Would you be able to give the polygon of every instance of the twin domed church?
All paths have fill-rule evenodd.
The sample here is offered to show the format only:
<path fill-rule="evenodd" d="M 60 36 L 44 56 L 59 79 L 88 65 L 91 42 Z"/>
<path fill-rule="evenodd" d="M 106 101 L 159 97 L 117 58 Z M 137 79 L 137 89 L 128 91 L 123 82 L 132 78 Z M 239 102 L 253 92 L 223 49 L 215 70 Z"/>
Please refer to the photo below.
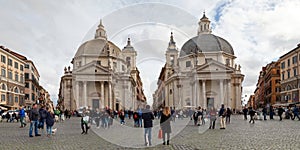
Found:
<path fill-rule="evenodd" d="M 236 58 L 232 47 L 229 42 L 222 38 L 212 34 L 209 20 L 204 14 L 200 20 L 197 36 L 190 39 L 178 50 L 172 32 L 170 38 L 169 45 L 165 53 L 166 58 L 166 62 L 160 73 L 157 84 L 157 88 L 153 96 L 153 109 L 157 109 L 165 106 L 169 106 L 178 109 L 201 106 L 205 108 L 214 107 L 218 108 L 222 104 L 237 110 L 241 109 L 241 102 L 242 84 L 244 77 L 240 69 L 241 67 L 234 62 Z M 96 31 L 95 38 L 84 43 L 79 47 L 72 61 L 73 67 L 65 68 L 65 72 L 61 79 L 59 94 L 59 106 L 63 109 L 69 109 L 74 110 L 83 107 L 90 106 L 92 109 L 108 107 L 115 110 L 126 109 L 130 109 L 134 110 L 144 107 L 147 103 L 146 98 L 143 92 L 143 86 L 136 63 L 137 52 L 128 39 L 127 44 L 122 50 L 112 42 L 107 39 L 106 32 L 101 20 Z"/>

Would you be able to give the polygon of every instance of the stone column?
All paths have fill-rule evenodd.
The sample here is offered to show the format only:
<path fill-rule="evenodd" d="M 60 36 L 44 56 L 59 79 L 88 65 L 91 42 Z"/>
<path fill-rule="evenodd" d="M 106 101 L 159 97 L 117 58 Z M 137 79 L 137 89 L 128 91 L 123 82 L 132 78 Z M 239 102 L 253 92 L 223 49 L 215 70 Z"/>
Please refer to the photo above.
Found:
<path fill-rule="evenodd" d="M 231 107 L 232 107 L 231 100 L 231 92 L 232 94 L 231 87 L 231 80 L 230 79 L 226 81 L 228 82 L 227 85 L 227 95 L 228 93 L 227 98 L 227 105 Z"/>
<path fill-rule="evenodd" d="M 111 109 L 113 105 L 112 102 L 112 93 L 111 89 L 112 91 L 111 82 L 108 82 L 108 89 L 109 87 L 108 92 L 109 106 Z"/>
<path fill-rule="evenodd" d="M 203 103 L 203 107 L 207 109 L 207 104 L 206 91 L 206 81 L 204 80 L 202 80 L 202 89 L 203 101 L 204 105 Z"/>
<path fill-rule="evenodd" d="M 106 104 L 105 105 L 105 100 L 104 87 L 104 82 L 103 81 L 99 83 L 101 83 L 101 91 L 100 89 L 101 93 L 101 97 L 99 98 L 101 98 L 101 102 L 102 106 L 101 108 L 104 108 Z"/>
<path fill-rule="evenodd" d="M 195 106 L 194 101 L 194 85 L 191 83 L 190 82 L 191 87 L 191 91 L 190 89 L 191 95 L 191 99 L 190 100 L 191 106 Z"/>
<path fill-rule="evenodd" d="M 87 107 L 88 103 L 87 102 L 87 81 L 84 81 L 83 84 L 83 95 L 84 103 L 84 107 Z"/>
<path fill-rule="evenodd" d="M 195 96 L 196 106 L 198 107 L 200 105 L 199 100 L 199 82 L 197 79 L 195 82 Z"/>
<path fill-rule="evenodd" d="M 196 88 L 196 84 L 194 81 L 193 86 L 193 106 L 197 107 L 197 105 L 196 100 L 197 98 L 196 95 L 197 97 L 196 92 L 197 89 Z"/>
<path fill-rule="evenodd" d="M 223 79 L 221 79 L 220 81 L 219 79 L 220 85 L 220 98 L 221 104 L 224 104 L 224 96 L 223 91 L 224 93 L 223 89 L 224 91 L 223 83 Z"/>
<path fill-rule="evenodd" d="M 75 96 L 76 100 L 76 107 L 75 105 L 76 109 L 79 108 L 80 104 L 79 103 L 79 81 L 75 81 L 75 86 L 76 90 L 75 88 L 76 95 L 75 93 L 76 98 Z"/>

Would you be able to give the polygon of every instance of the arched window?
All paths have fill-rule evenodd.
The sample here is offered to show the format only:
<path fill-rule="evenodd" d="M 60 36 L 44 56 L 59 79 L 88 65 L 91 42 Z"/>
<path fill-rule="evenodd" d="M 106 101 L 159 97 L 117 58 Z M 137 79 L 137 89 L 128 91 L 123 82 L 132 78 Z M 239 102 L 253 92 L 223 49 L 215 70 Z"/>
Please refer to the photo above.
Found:
<path fill-rule="evenodd" d="M 2 90 L 6 90 L 6 85 L 4 84 L 2 84 L 1 88 Z"/>
<path fill-rule="evenodd" d="M 19 93 L 19 91 L 17 87 L 16 87 L 14 91 L 15 93 Z"/>

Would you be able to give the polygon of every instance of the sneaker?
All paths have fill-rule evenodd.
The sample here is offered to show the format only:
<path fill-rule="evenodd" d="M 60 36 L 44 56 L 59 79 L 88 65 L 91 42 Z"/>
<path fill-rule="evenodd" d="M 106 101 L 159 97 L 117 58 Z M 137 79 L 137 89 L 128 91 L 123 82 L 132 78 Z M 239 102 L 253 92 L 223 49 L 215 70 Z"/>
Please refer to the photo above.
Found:
<path fill-rule="evenodd" d="M 145 143 L 145 146 L 149 145 L 147 144 L 149 143 Z"/>
<path fill-rule="evenodd" d="M 41 136 L 41 134 L 37 134 L 34 136 Z"/>
<path fill-rule="evenodd" d="M 84 134 L 86 132 L 84 131 L 80 134 Z"/>
<path fill-rule="evenodd" d="M 29 135 L 29 137 L 34 137 L 31 135 Z"/>

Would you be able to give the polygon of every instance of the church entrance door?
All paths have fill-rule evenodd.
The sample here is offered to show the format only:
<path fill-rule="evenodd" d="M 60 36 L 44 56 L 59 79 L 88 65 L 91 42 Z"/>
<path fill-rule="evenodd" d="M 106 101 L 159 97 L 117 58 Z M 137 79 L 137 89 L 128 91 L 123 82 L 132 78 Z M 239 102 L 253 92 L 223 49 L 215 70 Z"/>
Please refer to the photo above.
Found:
<path fill-rule="evenodd" d="M 207 110 L 210 110 L 211 107 L 214 107 L 214 98 L 207 98 Z"/>
<path fill-rule="evenodd" d="M 98 108 L 99 109 L 100 108 L 99 99 L 93 99 L 92 102 L 92 109 L 94 110 Z"/>

